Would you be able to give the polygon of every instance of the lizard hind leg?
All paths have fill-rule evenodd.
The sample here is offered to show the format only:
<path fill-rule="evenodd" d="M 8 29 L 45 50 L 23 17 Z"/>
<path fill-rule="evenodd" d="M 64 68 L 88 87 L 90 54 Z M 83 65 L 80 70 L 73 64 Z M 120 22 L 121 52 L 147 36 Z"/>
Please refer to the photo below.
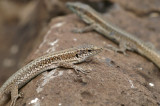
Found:
<path fill-rule="evenodd" d="M 119 48 L 117 48 L 111 45 L 107 45 L 107 47 L 105 48 L 110 49 L 117 53 L 117 52 L 121 52 L 122 54 L 127 55 L 126 52 L 127 49 L 125 43 L 120 43 L 119 46 Z"/>
<path fill-rule="evenodd" d="M 18 94 L 18 85 L 14 84 L 11 86 L 11 102 L 10 106 L 15 106 L 15 104 L 18 98 L 21 97 L 22 97 L 23 94 L 22 93 Z"/>

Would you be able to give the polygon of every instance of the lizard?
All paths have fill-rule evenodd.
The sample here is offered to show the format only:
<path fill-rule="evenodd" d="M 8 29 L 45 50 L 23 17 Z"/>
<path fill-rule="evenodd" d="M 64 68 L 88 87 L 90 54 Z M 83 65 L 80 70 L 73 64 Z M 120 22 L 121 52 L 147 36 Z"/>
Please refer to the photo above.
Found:
<path fill-rule="evenodd" d="M 87 44 L 80 46 L 56 52 L 49 53 L 38 58 L 32 61 L 20 69 L 10 77 L 8 79 L 1 87 L 0 90 L 0 106 L 4 106 L 11 98 L 11 101 L 10 106 L 15 106 L 16 100 L 20 97 L 22 96 L 18 89 L 20 89 L 35 77 L 44 72 L 48 70 L 58 68 L 58 67 L 71 68 L 75 70 L 75 72 L 80 73 L 78 72 L 87 73 L 85 72 L 87 71 L 82 68 L 77 66 L 76 64 L 79 63 L 83 62 L 89 59 L 93 56 L 101 52 L 102 50 L 102 48 L 101 47 L 97 47 L 93 45 Z"/>
<path fill-rule="evenodd" d="M 111 47 L 117 52 L 123 52 L 121 53 L 126 54 L 125 51 L 127 50 L 136 52 L 145 57 L 151 61 L 160 69 L 160 55 L 157 50 L 156 50 L 147 43 L 139 39 L 133 35 L 121 29 L 110 22 L 103 19 L 100 13 L 99 13 L 89 6 L 89 5 L 78 2 L 67 2 L 66 5 L 70 10 L 79 16 L 81 20 L 83 20 L 86 24 L 90 25 L 86 27 L 85 28 L 76 30 L 76 32 L 84 32 L 93 30 L 101 34 L 107 38 L 111 40 L 120 46 L 118 47 L 120 48 L 115 48 Z"/>

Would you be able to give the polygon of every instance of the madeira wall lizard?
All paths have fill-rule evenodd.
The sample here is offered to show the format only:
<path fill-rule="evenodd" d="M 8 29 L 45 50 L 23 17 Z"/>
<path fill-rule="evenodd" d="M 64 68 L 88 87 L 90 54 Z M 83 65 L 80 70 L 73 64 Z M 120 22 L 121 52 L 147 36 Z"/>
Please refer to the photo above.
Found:
<path fill-rule="evenodd" d="M 160 54 L 154 49 L 148 46 L 147 43 L 144 42 L 139 39 L 131 34 L 117 27 L 108 21 L 103 20 L 103 19 L 99 13 L 94 10 L 94 9 L 87 5 L 82 3 L 76 2 L 69 2 L 66 4 L 68 8 L 79 16 L 85 23 L 89 24 L 89 26 L 85 27 L 85 28 L 78 31 L 78 32 L 82 32 L 90 30 L 92 30 L 92 29 L 98 32 L 103 35 L 109 39 L 110 39 L 116 43 L 119 44 L 119 50 L 117 48 L 117 50 L 123 52 L 125 55 L 125 52 L 126 50 L 135 51 L 144 56 L 150 60 L 160 68 Z"/>
<path fill-rule="evenodd" d="M 79 72 L 85 73 L 85 70 L 75 65 L 77 63 L 83 62 L 89 58 L 97 54 L 102 51 L 102 48 L 97 47 L 92 45 L 83 45 L 78 47 L 77 47 L 61 51 L 53 53 L 50 53 L 36 59 L 26 65 L 20 69 L 14 74 L 4 83 L 0 89 L 0 106 L 4 106 L 9 100 L 11 97 L 11 102 L 10 106 L 14 106 L 16 102 L 17 98 L 21 96 L 19 92 L 18 94 L 19 89 L 21 88 L 32 79 L 41 73 L 50 69 L 54 69 L 58 67 L 73 68 L 76 72 L 81 71 Z"/>

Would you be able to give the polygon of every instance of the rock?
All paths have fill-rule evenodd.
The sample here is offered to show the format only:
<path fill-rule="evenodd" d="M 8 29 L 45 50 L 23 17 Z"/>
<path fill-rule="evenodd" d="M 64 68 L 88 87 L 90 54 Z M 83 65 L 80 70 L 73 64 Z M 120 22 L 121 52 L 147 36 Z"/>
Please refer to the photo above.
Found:
<path fill-rule="evenodd" d="M 128 2 L 128 0 L 109 0 L 117 4 L 121 4 L 120 5 L 127 10 L 131 11 L 138 15 L 143 16 L 143 15 L 147 15 L 153 12 L 153 13 L 155 12 L 159 14 L 158 12 L 160 11 L 160 6 L 159 8 L 160 3 L 159 0 L 146 0 L 142 2 L 141 0 L 135 0 L 131 2 Z"/>
<path fill-rule="evenodd" d="M 88 76 L 83 75 L 80 77 L 76 76 L 73 70 L 69 69 L 63 69 L 61 68 L 52 70 L 39 75 L 23 87 L 20 91 L 24 93 L 24 97 L 19 99 L 16 104 L 16 106 L 26 105 L 27 106 L 33 105 L 50 106 L 60 105 L 81 106 L 90 106 L 109 105 L 113 106 L 120 105 L 129 105 L 133 106 L 136 105 L 153 106 L 157 106 L 160 99 L 159 89 L 160 81 L 159 77 L 160 73 L 154 64 L 145 58 L 133 52 L 127 52 L 128 56 L 119 53 L 115 53 L 112 51 L 104 51 L 98 55 L 94 57 L 92 61 L 79 64 L 78 65 L 92 71 L 86 75 Z M 86 26 L 77 16 L 73 15 L 55 18 L 51 22 L 42 42 L 37 49 L 33 51 L 30 55 L 28 60 L 32 60 L 44 54 L 69 48 L 84 44 L 86 43 L 104 47 L 108 44 L 116 46 L 113 42 L 107 39 L 94 31 L 86 33 L 79 34 L 71 32 L 75 28 L 81 28 Z M 139 26 L 131 23 L 136 23 L 134 18 L 130 18 L 129 17 L 130 21 L 125 21 L 125 19 L 122 19 L 124 14 L 119 14 L 119 18 L 114 12 L 110 12 L 112 16 L 106 16 L 113 22 L 129 32 L 136 32 L 140 33 L 141 29 L 146 31 L 142 22 Z M 143 40 L 144 35 L 143 34 L 148 32 L 143 32 L 141 37 Z M 153 84 L 156 86 L 149 86 Z M 118 19 L 115 22 L 114 19 Z"/>

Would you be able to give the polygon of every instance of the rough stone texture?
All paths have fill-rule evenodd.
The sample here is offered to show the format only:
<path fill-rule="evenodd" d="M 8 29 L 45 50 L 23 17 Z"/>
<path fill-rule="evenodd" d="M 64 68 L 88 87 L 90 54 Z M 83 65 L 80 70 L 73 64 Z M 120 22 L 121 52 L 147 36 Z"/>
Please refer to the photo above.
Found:
<path fill-rule="evenodd" d="M 106 14 L 104 14 L 110 21 L 118 26 L 124 30 L 125 30 L 133 34 L 137 37 L 145 41 L 145 42 L 149 42 L 156 46 L 156 48 L 160 49 L 160 43 L 159 45 L 160 35 L 159 37 L 160 33 L 160 28 L 159 30 L 160 24 L 156 24 L 159 22 L 160 16 L 158 15 L 154 17 L 150 16 L 142 17 L 140 17 L 131 12 L 129 12 L 125 10 L 118 5 L 114 5 L 113 8 L 110 8 L 109 11 L 108 10 Z"/>
<path fill-rule="evenodd" d="M 92 61 L 80 64 L 78 65 L 92 71 L 87 76 L 77 77 L 72 69 L 58 69 L 46 72 L 38 76 L 21 89 L 24 94 L 24 98 L 20 98 L 17 102 L 17 106 L 25 105 L 28 106 L 35 104 L 39 104 L 43 106 L 53 106 L 57 105 L 74 106 L 101 106 L 99 105 L 115 106 L 119 105 L 123 106 L 127 105 L 134 106 L 157 106 L 160 101 L 160 88 L 160 78 L 159 80 L 160 73 L 153 63 L 149 61 L 143 57 L 135 53 L 127 52 L 128 56 L 119 53 L 115 53 L 112 51 L 105 51 L 105 49 L 102 53 L 94 57 Z M 99 46 L 105 46 L 108 44 L 116 45 L 96 32 L 90 32 L 81 34 L 77 34 L 70 32 L 76 27 L 81 28 L 86 25 L 74 15 L 70 15 L 65 17 L 60 17 L 52 20 L 49 30 L 47 31 L 43 41 L 37 50 L 32 52 L 32 56 L 27 60 L 31 60 L 39 56 L 48 52 L 61 50 L 79 45 L 86 43 L 93 44 Z M 116 16 L 114 10 L 109 12 L 112 14 L 106 16 L 109 18 L 116 24 L 128 31 L 133 33 L 136 32 L 142 35 L 140 39 L 148 40 L 148 38 L 145 39 L 145 34 L 148 29 L 141 26 L 145 26 L 144 24 L 136 24 L 133 15 L 127 15 L 126 18 L 128 17 L 131 21 L 125 21 L 125 19 L 120 19 L 124 17 L 125 12 L 118 13 L 122 16 L 119 20 L 113 21 Z M 156 86 L 151 87 L 148 83 L 152 83 Z M 143 29 L 143 31 L 139 30 L 137 29 Z M 134 23 L 134 24 L 129 23 L 131 22 Z"/>
<path fill-rule="evenodd" d="M 142 0 L 144 1 L 139 0 L 135 0 L 131 2 L 130 2 L 127 0 L 109 0 L 112 1 L 123 6 L 125 9 L 132 11 L 137 14 L 139 15 L 143 15 L 152 13 L 153 12 L 157 12 L 159 15 L 160 10 L 160 6 L 158 5 L 160 5 L 160 1 L 158 0 Z"/>

